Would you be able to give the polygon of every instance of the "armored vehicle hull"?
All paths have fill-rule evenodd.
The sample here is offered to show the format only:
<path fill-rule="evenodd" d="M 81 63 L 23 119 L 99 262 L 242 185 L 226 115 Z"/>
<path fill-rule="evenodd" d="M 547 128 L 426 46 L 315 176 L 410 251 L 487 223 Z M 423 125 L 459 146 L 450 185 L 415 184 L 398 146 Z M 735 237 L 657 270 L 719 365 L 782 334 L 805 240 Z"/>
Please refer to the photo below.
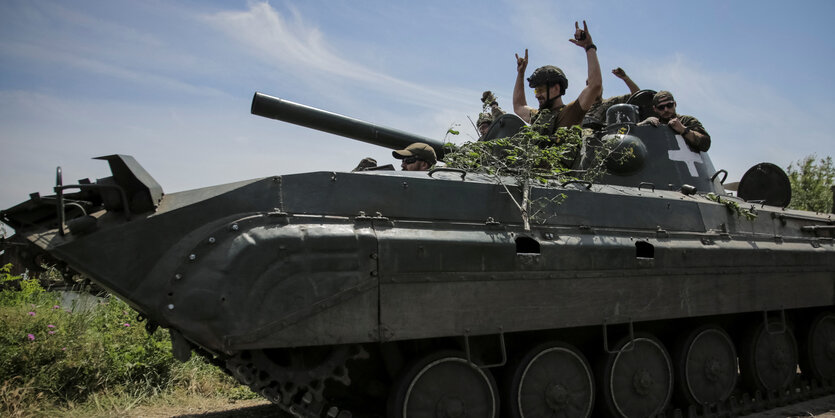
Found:
<path fill-rule="evenodd" d="M 128 302 L 147 318 L 149 325 L 169 328 L 176 357 L 184 359 L 194 350 L 221 365 L 240 380 L 294 416 L 472 416 L 654 416 L 682 409 L 692 414 L 740 413 L 759 404 L 737 402 L 748 392 L 757 400 L 775 399 L 827 385 L 835 376 L 835 251 L 832 214 L 818 214 L 747 202 L 725 195 L 705 153 L 693 153 L 667 128 L 630 128 L 630 134 L 646 146 L 646 178 L 662 178 L 658 154 L 675 169 L 661 187 L 644 182 L 633 167 L 601 184 L 574 182 L 534 187 L 532 199 L 562 196 L 561 204 L 548 206 L 528 231 L 508 196 L 513 180 L 441 169 L 430 172 L 320 172 L 275 176 L 167 195 L 130 156 L 108 156 L 114 177 L 67 186 L 59 180 L 55 197 L 35 197 L 2 213 L 3 220 L 43 253 L 94 280 Z M 673 158 L 672 151 L 688 152 L 684 161 Z M 806 387 L 795 372 L 800 365 Z"/>

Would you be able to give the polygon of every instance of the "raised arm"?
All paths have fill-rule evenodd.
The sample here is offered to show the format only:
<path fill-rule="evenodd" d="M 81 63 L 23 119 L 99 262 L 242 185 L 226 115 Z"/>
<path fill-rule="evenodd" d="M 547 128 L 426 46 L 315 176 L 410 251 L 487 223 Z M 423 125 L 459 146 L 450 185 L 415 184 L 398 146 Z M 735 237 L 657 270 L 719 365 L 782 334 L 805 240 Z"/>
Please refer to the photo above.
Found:
<path fill-rule="evenodd" d="M 632 94 L 633 94 L 640 90 L 638 86 L 625 72 L 622 68 L 619 67 L 611 71 L 614 75 L 622 80 L 627 86 Z"/>
<path fill-rule="evenodd" d="M 524 78 L 525 72 L 528 62 L 528 51 L 526 48 L 524 57 L 520 57 L 516 53 L 517 69 L 517 75 L 514 87 L 512 99 L 514 113 L 524 120 L 525 122 L 530 123 L 531 119 L 531 112 L 532 108 L 528 107 L 525 96 Z"/>
<path fill-rule="evenodd" d="M 591 36 L 588 31 L 585 20 L 583 29 L 579 28 L 578 22 L 575 22 L 575 32 L 574 39 L 569 39 L 569 41 L 585 49 L 587 58 L 588 75 L 587 79 L 588 83 L 577 99 L 580 106 L 584 111 L 588 110 L 595 102 L 598 97 L 602 95 L 602 78 L 597 55 L 597 47 L 593 44 Z"/>

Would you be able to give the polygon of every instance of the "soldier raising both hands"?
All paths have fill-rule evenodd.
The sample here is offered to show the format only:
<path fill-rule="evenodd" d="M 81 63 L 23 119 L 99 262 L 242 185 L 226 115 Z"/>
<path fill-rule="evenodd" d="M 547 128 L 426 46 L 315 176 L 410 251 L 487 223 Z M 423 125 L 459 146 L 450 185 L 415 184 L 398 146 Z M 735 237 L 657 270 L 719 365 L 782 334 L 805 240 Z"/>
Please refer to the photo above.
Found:
<path fill-rule="evenodd" d="M 574 38 L 568 41 L 585 49 L 588 69 L 588 83 L 576 100 L 564 105 L 562 98 L 568 85 L 568 81 L 563 71 L 556 66 L 548 65 L 536 69 L 527 80 L 539 103 L 539 109 L 533 109 L 527 105 L 524 88 L 524 77 L 528 62 L 528 52 L 526 48 L 524 58 L 516 54 L 517 68 L 517 76 L 513 93 L 513 104 L 514 112 L 524 120 L 538 127 L 540 133 L 551 136 L 558 127 L 565 127 L 580 124 L 586 111 L 593 105 L 602 92 L 602 78 L 597 56 L 597 48 L 593 41 L 585 21 L 582 30 L 576 21 Z"/>

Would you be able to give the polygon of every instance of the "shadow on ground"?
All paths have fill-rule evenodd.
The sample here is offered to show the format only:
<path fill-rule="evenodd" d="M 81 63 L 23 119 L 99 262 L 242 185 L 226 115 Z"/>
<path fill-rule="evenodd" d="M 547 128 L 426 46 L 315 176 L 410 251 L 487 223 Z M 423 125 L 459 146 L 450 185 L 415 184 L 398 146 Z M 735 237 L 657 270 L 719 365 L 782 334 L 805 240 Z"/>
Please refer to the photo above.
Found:
<path fill-rule="evenodd" d="M 290 416 L 284 412 L 276 405 L 258 405 L 256 406 L 245 407 L 216 412 L 211 412 L 199 414 L 188 414 L 175 416 L 178 418 L 263 418 L 290 418 Z"/>

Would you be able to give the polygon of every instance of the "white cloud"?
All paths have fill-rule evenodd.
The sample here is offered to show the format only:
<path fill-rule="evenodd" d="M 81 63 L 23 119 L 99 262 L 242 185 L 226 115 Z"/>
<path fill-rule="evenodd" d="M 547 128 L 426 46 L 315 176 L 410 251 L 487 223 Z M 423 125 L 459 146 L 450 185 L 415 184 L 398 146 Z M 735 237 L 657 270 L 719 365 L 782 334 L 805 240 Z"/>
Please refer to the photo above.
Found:
<path fill-rule="evenodd" d="M 11 62 L 32 66 L 34 72 L 46 72 L 52 69 L 60 69 L 62 80 L 86 80 L 87 88 L 95 89 L 95 85 L 116 79 L 128 86 L 137 85 L 144 89 L 187 94 L 203 98 L 225 96 L 223 92 L 215 88 L 195 84 L 177 75 L 191 73 L 194 68 L 201 68 L 190 57 L 161 39 L 161 35 L 148 30 L 142 30 L 120 23 L 118 18 L 108 19 L 66 7 L 58 3 L 38 2 L 5 9 L 3 34 L 0 38 L 0 55 Z"/>
<path fill-rule="evenodd" d="M 266 2 L 250 3 L 247 11 L 226 11 L 206 16 L 205 20 L 253 52 L 253 56 L 261 58 L 278 70 L 289 72 L 313 85 L 324 79 L 336 84 L 359 83 L 362 88 L 388 94 L 395 90 L 402 100 L 422 107 L 455 106 L 463 107 L 472 104 L 462 99 L 461 95 L 442 88 L 429 87 L 399 79 L 347 58 L 337 51 L 315 24 L 305 19 L 297 9 L 288 6 L 290 16 L 285 16 Z"/>
<path fill-rule="evenodd" d="M 110 77 L 120 80 L 158 89 L 205 97 L 226 97 L 225 93 L 215 88 L 189 83 L 178 77 L 172 77 L 155 74 L 147 69 L 137 69 L 114 60 L 107 59 L 103 60 L 98 57 L 80 55 L 75 52 L 69 52 L 29 43 L 3 42 L 0 46 L 0 55 L 10 56 L 35 61 L 45 65 L 56 66 L 60 67 L 65 66 L 100 76 Z"/>

